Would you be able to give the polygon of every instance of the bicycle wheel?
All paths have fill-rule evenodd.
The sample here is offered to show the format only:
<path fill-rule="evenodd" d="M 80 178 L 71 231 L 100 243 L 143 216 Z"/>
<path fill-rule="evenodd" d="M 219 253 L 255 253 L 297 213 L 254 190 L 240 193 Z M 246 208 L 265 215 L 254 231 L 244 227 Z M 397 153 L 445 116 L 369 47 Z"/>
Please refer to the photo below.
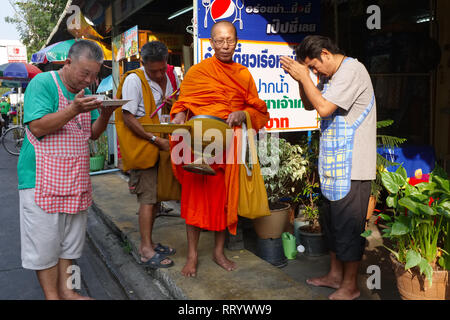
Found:
<path fill-rule="evenodd" d="M 25 134 L 25 129 L 22 127 L 18 126 L 18 127 L 9 128 L 9 129 L 5 131 L 4 135 L 2 137 L 2 143 L 4 147 L 7 152 L 13 155 L 19 155 Z"/>

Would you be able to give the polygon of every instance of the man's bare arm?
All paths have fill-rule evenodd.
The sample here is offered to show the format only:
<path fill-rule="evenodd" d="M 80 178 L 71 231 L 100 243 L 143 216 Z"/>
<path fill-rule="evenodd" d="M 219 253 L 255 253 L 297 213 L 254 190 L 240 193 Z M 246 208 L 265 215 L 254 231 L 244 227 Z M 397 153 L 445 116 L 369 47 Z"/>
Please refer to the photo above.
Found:
<path fill-rule="evenodd" d="M 62 110 L 56 111 L 58 112 L 48 114 L 39 119 L 34 120 L 29 123 L 29 128 L 35 137 L 42 137 L 49 134 L 53 133 L 61 128 L 68 122 L 80 113 L 89 112 L 101 106 L 101 102 L 94 97 L 84 97 L 84 91 L 82 91 L 76 95 L 74 100 L 69 106 Z"/>
<path fill-rule="evenodd" d="M 135 134 L 139 137 L 145 140 L 150 141 L 150 139 L 155 135 L 150 132 L 145 131 L 144 127 L 139 122 L 135 117 L 134 115 L 129 112 L 125 110 L 123 110 L 123 117 L 125 125 Z M 155 144 L 156 145 L 160 148 L 164 150 L 168 150 L 169 148 L 169 143 L 167 139 L 163 139 L 159 137 L 156 137 Z"/>
<path fill-rule="evenodd" d="M 311 111 L 315 110 L 315 109 L 307 97 L 305 93 L 302 85 L 300 81 L 299 83 L 299 87 L 300 95 L 303 105 L 305 109 L 306 110 Z"/>

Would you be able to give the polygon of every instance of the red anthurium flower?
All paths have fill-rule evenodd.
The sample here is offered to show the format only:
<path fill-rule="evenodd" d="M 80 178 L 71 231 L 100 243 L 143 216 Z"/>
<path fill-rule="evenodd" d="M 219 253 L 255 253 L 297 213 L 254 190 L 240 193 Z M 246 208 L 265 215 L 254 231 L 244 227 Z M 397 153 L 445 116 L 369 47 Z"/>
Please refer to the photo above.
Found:
<path fill-rule="evenodd" d="M 375 224 L 376 226 L 381 219 L 381 216 L 378 216 L 375 222 L 374 222 Z"/>

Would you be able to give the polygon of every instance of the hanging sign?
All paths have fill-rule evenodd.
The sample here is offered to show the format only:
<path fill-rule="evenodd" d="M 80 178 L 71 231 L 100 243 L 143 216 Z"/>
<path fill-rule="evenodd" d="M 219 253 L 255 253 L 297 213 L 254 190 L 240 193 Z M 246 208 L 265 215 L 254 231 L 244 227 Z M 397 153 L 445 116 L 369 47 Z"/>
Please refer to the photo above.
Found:
<path fill-rule="evenodd" d="M 270 119 L 266 126 L 267 131 L 298 131 L 319 129 L 318 112 L 305 110 L 299 94 L 298 83 L 294 80 L 281 68 L 280 57 L 285 55 L 295 59 L 295 47 L 307 35 L 319 33 L 320 1 L 262 0 L 258 1 L 244 0 L 196 0 L 197 38 L 196 64 L 204 59 L 211 57 L 214 53 L 209 41 L 212 25 L 216 22 L 224 20 L 232 22 L 237 30 L 239 42 L 232 60 L 247 67 L 254 78 L 258 91 L 259 97 L 266 102 L 270 115 Z"/>

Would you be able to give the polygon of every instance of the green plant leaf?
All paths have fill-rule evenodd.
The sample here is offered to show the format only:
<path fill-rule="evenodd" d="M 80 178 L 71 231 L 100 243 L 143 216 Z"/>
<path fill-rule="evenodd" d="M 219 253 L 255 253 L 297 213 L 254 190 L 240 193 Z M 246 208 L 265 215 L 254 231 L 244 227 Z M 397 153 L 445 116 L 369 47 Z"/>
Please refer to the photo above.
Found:
<path fill-rule="evenodd" d="M 440 266 L 445 270 L 450 270 L 450 255 L 445 255 L 441 257 L 440 256 L 439 262 Z"/>
<path fill-rule="evenodd" d="M 413 186 L 408 183 L 408 184 L 405 185 L 405 195 L 407 196 L 412 195 L 416 195 L 421 194 L 417 188 Z"/>
<path fill-rule="evenodd" d="M 438 176 L 433 176 L 432 181 L 435 182 L 438 187 L 439 188 L 443 190 L 444 192 L 449 193 L 450 191 L 450 181 L 447 179 L 442 178 Z"/>
<path fill-rule="evenodd" d="M 402 187 L 405 185 L 406 181 L 400 174 L 393 172 L 382 172 L 381 175 L 383 185 L 387 190 L 388 192 L 392 194 L 396 194 L 400 189 Z"/>
<path fill-rule="evenodd" d="M 422 204 L 418 204 L 418 208 L 419 212 L 420 213 L 428 215 L 435 215 L 435 213 L 433 209 L 427 205 Z"/>
<path fill-rule="evenodd" d="M 379 214 L 380 217 L 385 221 L 391 221 L 391 217 L 389 215 L 383 214 Z"/>
<path fill-rule="evenodd" d="M 426 278 L 428 279 L 430 287 L 432 284 L 432 280 L 433 270 L 432 268 L 426 259 L 422 258 L 419 264 L 420 272 L 421 274 L 425 274 Z"/>
<path fill-rule="evenodd" d="M 420 253 L 417 252 L 411 249 L 410 251 L 409 249 L 406 255 L 406 259 L 405 270 L 407 270 L 416 266 L 421 262 L 422 258 L 420 254 Z"/>
<path fill-rule="evenodd" d="M 414 213 L 419 213 L 418 208 L 418 203 L 410 196 L 406 197 L 405 197 L 399 200 L 398 203 L 402 206 L 406 208 L 410 211 Z"/>
<path fill-rule="evenodd" d="M 392 225 L 390 235 L 393 236 L 399 236 L 404 235 L 409 233 L 410 229 L 407 224 L 404 224 L 404 223 L 400 221 L 397 221 Z"/>
<path fill-rule="evenodd" d="M 399 166 L 397 170 L 395 172 L 402 176 L 405 181 L 408 178 L 407 173 L 405 168 L 402 167 L 404 166 Z"/>
<path fill-rule="evenodd" d="M 395 208 L 397 207 L 397 196 L 396 194 L 394 195 L 389 195 L 386 199 L 386 204 L 388 207 Z"/>
<path fill-rule="evenodd" d="M 362 234 L 361 232 L 361 236 L 366 238 L 370 236 L 372 234 L 372 230 L 365 230 Z"/>
<path fill-rule="evenodd" d="M 450 201 L 446 201 L 442 203 L 441 203 L 437 206 L 436 207 L 437 212 L 441 215 L 442 215 L 448 219 L 450 219 Z M 450 235 L 446 235 L 449 237 L 450 239 Z"/>
<path fill-rule="evenodd" d="M 422 182 L 415 185 L 415 186 L 419 192 L 423 194 L 426 190 L 430 190 L 430 182 Z"/>

